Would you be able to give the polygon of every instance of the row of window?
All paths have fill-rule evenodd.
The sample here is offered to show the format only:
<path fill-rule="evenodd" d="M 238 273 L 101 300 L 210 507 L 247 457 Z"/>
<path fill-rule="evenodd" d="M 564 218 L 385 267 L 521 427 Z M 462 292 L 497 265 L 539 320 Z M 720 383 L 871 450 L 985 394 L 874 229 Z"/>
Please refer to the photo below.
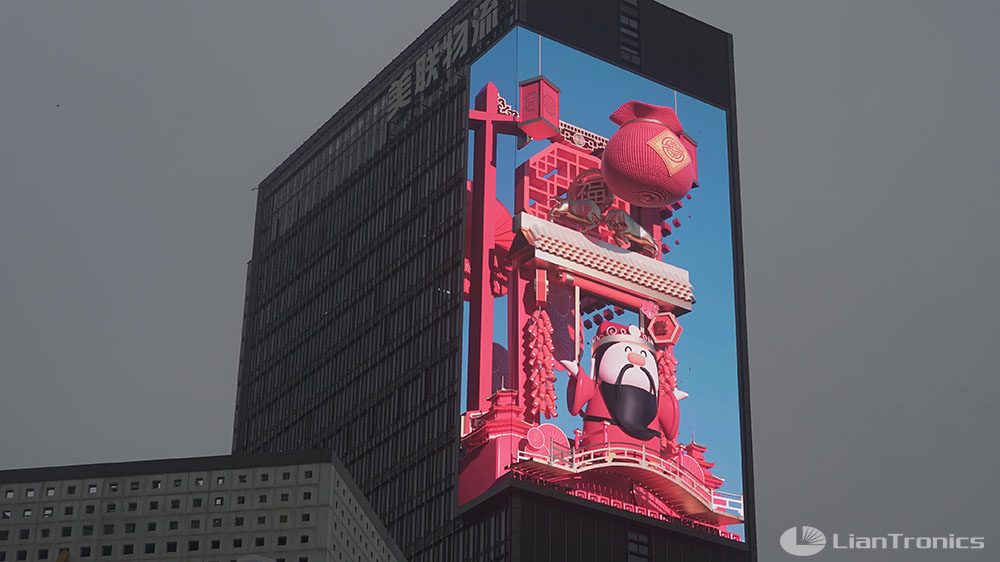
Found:
<path fill-rule="evenodd" d="M 111 535 L 115 533 L 116 528 L 121 529 L 127 534 L 136 533 L 137 523 L 126 523 L 119 528 L 114 524 L 105 524 L 101 526 L 104 535 Z M 80 529 L 81 536 L 91 536 L 95 534 L 95 525 L 82 525 Z M 59 537 L 67 538 L 73 536 L 73 526 L 61 526 Z M 23 528 L 18 531 L 17 540 L 29 540 L 31 536 L 31 529 Z M 202 519 L 191 519 L 188 524 L 189 529 L 193 530 L 202 529 Z M 167 530 L 173 531 L 180 529 L 180 520 L 167 521 Z M 0 542 L 9 541 L 11 536 L 10 530 L 3 528 L 0 532 Z M 236 516 L 233 523 L 235 527 L 241 527 L 246 525 L 246 516 Z M 211 522 L 211 528 L 223 528 L 223 518 L 213 518 Z M 156 532 L 158 528 L 158 522 L 146 522 L 146 532 Z M 50 538 L 52 529 L 43 528 L 38 530 L 40 538 Z M 267 517 L 259 514 L 255 519 L 257 525 L 267 525 Z M 301 513 L 300 521 L 306 523 L 311 521 L 311 513 Z M 279 524 L 287 523 L 289 518 L 288 514 L 281 514 L 278 519 Z"/>
<path fill-rule="evenodd" d="M 134 544 L 121 544 L 120 555 L 125 556 L 133 556 L 141 554 L 149 555 L 158 553 L 158 543 L 145 543 L 139 548 Z M 80 558 L 103 557 L 110 557 L 114 555 L 114 549 L 112 545 L 103 545 L 97 548 L 90 546 L 80 546 L 77 553 Z M 51 552 L 52 559 L 56 559 L 62 552 L 71 550 L 63 548 L 57 551 L 53 549 L 41 548 L 36 551 L 35 560 L 49 560 Z M 8 558 L 7 551 L 0 550 L 0 562 L 6 562 L 7 560 L 24 561 L 28 560 L 29 550 L 16 550 L 11 553 L 14 558 Z M 181 552 L 185 545 L 176 541 L 168 541 L 162 545 L 161 552 L 170 553 Z M 202 552 L 201 541 L 197 540 L 187 541 L 185 552 Z M 221 540 L 210 540 L 206 550 L 221 550 Z M 278 547 L 288 545 L 288 537 L 279 536 L 276 542 Z M 254 542 L 254 547 L 265 547 L 265 537 L 257 537 Z M 233 549 L 244 548 L 243 541 L 239 539 L 233 539 Z M 299 540 L 301 544 L 308 544 L 309 540 L 308 535 L 302 535 Z M 305 556 L 297 558 L 298 562 L 308 562 L 309 558 Z M 285 562 L 285 558 L 276 558 L 277 562 Z"/>
<path fill-rule="evenodd" d="M 47 506 L 41 509 L 41 518 L 50 518 L 54 516 L 55 507 Z M 118 504 L 114 502 L 106 502 L 104 512 L 110 514 L 118 513 Z M 160 510 L 161 500 L 149 500 L 148 505 L 148 510 L 153 511 Z M 125 507 L 127 512 L 138 512 L 138 502 L 128 502 Z M 202 508 L 204 503 L 202 498 L 193 498 L 191 502 L 191 508 Z M 224 496 L 213 497 L 212 505 L 216 507 L 224 506 Z M 93 504 L 86 504 L 84 508 L 84 514 L 95 514 L 97 507 Z M 11 519 L 13 515 L 13 510 L 0 510 L 0 519 Z M 31 518 L 34 514 L 34 508 L 23 508 L 22 513 L 22 518 Z M 181 509 L 181 499 L 171 499 L 169 509 Z M 64 506 L 63 515 L 68 516 L 74 515 L 74 505 Z M 269 501 L 269 494 L 260 494 L 257 498 L 258 504 L 263 504 Z M 236 505 L 246 505 L 246 495 L 238 495 L 236 499 Z M 306 501 L 312 500 L 312 491 L 303 491 L 301 500 Z M 290 502 L 290 493 L 280 493 L 279 502 Z"/>
<path fill-rule="evenodd" d="M 120 482 L 107 482 L 107 490 L 110 494 L 120 491 Z M 37 496 L 35 487 L 24 488 L 24 498 L 34 498 Z M 44 488 L 44 497 L 54 497 L 57 489 L 52 485 Z M 150 489 L 163 489 L 163 480 L 155 479 L 150 482 Z M 129 491 L 140 491 L 141 481 L 130 481 L 129 486 Z M 77 485 L 67 485 L 65 489 L 65 495 L 75 495 L 77 491 Z M 98 494 L 98 484 L 87 484 L 87 494 Z M 4 494 L 4 499 L 15 499 L 15 489 L 5 489 Z M 281 481 L 291 481 L 291 472 L 285 470 L 281 475 Z M 314 470 L 305 470 L 302 477 L 307 480 L 312 479 L 314 475 Z M 205 486 L 205 478 L 197 476 L 194 480 L 195 486 Z M 270 474 L 265 472 L 259 474 L 259 481 L 264 482 L 269 482 Z M 226 476 L 217 476 L 215 480 L 216 485 L 226 485 Z M 242 474 L 237 476 L 238 483 L 248 483 L 248 475 Z M 182 487 L 184 479 L 176 478 L 173 482 L 173 487 L 178 488 Z"/>

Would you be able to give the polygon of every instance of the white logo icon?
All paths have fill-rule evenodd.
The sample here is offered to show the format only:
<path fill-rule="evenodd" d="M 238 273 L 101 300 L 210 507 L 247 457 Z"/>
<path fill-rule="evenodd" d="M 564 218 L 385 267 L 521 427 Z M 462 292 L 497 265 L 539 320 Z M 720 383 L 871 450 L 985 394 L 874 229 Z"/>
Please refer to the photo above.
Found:
<path fill-rule="evenodd" d="M 809 556 L 814 555 L 823 550 L 826 545 L 826 535 L 821 531 L 812 526 L 804 526 L 792 527 L 782 533 L 779 540 L 781 547 L 787 552 L 795 556 Z"/>

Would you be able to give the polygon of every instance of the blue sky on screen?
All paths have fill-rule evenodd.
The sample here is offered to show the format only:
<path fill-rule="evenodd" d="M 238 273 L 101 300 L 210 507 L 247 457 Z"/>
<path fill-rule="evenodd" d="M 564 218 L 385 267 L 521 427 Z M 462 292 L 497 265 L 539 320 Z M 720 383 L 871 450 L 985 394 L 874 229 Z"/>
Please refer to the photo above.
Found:
<path fill-rule="evenodd" d="M 708 447 L 707 458 L 718 465 L 713 471 L 727 482 L 721 489 L 733 493 L 742 493 L 741 456 L 737 384 L 737 361 L 728 157 L 725 111 L 717 108 L 548 39 L 523 29 L 515 29 L 471 66 L 470 101 L 487 82 L 492 80 L 508 103 L 517 109 L 518 97 L 517 82 L 539 75 L 539 45 L 541 49 L 541 73 L 560 89 L 560 119 L 609 138 L 618 127 L 607 117 L 622 104 L 630 100 L 674 107 L 686 131 L 698 142 L 699 187 L 674 215 L 682 224 L 669 239 L 671 249 L 663 261 L 688 270 L 697 300 L 692 312 L 679 318 L 684 329 L 675 351 L 678 363 L 679 388 L 691 395 L 681 402 L 680 442 L 688 443 L 694 430 L 697 442 Z M 498 198 L 511 212 L 513 208 L 514 168 L 548 145 L 547 141 L 535 141 L 517 151 L 513 137 L 500 136 L 497 154 Z M 557 371 L 558 416 L 550 420 L 571 437 L 573 429 L 581 426 L 581 418 L 570 416 L 564 402 L 567 380 L 566 372 Z M 498 342 L 506 345 L 506 297 L 496 300 L 494 330 Z M 586 348 L 580 362 L 589 373 L 589 343 L 597 327 L 585 331 Z M 634 324 L 638 316 L 627 312 L 614 321 Z M 467 369 L 467 344 L 463 364 L 463 412 Z M 464 332 L 468 334 L 469 309 L 466 303 Z M 471 180 L 472 158 L 470 149 L 469 171 Z"/>

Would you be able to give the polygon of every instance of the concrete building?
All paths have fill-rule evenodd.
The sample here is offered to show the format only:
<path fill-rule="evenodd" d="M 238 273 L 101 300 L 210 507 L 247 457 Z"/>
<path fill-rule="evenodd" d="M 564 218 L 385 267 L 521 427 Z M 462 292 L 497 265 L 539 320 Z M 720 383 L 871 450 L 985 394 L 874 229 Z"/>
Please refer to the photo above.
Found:
<path fill-rule="evenodd" d="M 181 560 L 195 562 L 235 562 L 242 557 L 260 555 L 279 562 L 400 561 L 405 559 L 349 475 L 330 450 L 318 449 L 286 453 L 204 457 L 0 471 L 0 561 L 86 561 Z"/>

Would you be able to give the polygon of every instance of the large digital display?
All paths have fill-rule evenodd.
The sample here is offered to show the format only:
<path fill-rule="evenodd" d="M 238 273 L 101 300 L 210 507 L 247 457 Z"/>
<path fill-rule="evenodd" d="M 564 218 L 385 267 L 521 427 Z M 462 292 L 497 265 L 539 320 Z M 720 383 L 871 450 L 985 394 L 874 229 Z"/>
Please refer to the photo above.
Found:
<path fill-rule="evenodd" d="M 685 525 L 741 541 L 743 514 L 737 339 L 730 173 L 725 111 L 529 31 L 517 27 L 471 66 L 465 272 L 465 308 L 459 502 L 464 505 L 506 478 L 521 479 L 649 517 Z"/>

